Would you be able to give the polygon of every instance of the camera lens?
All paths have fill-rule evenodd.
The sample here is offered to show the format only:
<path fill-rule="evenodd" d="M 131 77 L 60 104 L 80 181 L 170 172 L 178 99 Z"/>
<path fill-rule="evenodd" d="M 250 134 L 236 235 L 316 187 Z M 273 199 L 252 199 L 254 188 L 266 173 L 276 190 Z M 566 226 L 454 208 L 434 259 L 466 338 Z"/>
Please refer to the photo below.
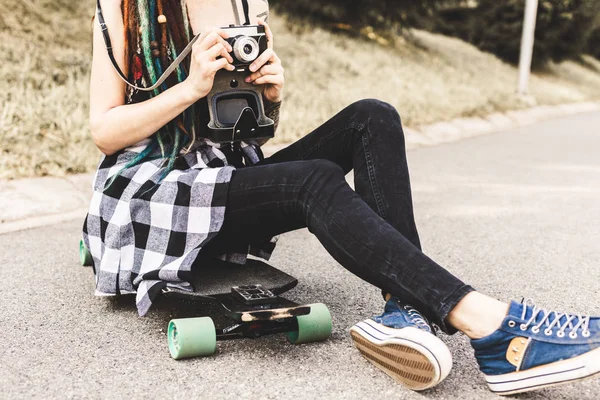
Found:
<path fill-rule="evenodd" d="M 243 63 L 250 63 L 254 61 L 259 55 L 260 50 L 258 42 L 253 37 L 245 36 L 240 36 L 235 42 L 233 46 L 233 52 L 236 59 Z"/>

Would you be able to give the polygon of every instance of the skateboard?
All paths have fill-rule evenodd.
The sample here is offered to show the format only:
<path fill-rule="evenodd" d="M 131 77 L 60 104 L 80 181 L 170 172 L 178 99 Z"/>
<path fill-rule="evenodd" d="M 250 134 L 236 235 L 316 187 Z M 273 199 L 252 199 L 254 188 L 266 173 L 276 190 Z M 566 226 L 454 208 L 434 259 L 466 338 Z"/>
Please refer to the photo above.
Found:
<path fill-rule="evenodd" d="M 332 330 L 331 313 L 323 303 L 300 305 L 281 296 L 284 293 L 294 288 L 298 283 L 297 279 L 266 263 L 255 259 L 248 259 L 244 265 L 230 263 L 216 259 L 203 262 L 202 267 L 193 268 L 192 282 L 193 292 L 172 288 L 163 289 L 164 296 L 215 305 L 227 322 L 222 325 L 216 326 L 212 318 L 204 316 L 199 306 L 198 311 L 201 316 L 194 318 L 174 319 L 169 322 L 167 333 L 169 350 L 172 357 L 177 360 L 187 358 L 209 356 L 216 352 L 218 341 L 246 338 L 256 338 L 271 334 L 284 333 L 291 344 L 302 344 L 326 340 L 330 337 Z M 92 265 L 92 259 L 82 240 L 80 244 L 80 258 L 82 265 Z"/>

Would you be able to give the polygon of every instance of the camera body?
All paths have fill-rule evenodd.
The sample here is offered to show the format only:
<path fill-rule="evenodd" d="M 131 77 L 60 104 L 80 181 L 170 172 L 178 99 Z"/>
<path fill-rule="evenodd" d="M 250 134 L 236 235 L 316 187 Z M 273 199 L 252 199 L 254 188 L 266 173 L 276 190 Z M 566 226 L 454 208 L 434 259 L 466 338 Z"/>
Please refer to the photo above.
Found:
<path fill-rule="evenodd" d="M 222 29 L 228 32 L 231 38 L 227 39 L 232 46 L 233 50 L 231 54 L 234 60 L 235 71 L 219 70 L 215 76 L 213 87 L 207 97 L 210 119 L 208 126 L 208 138 L 215 143 L 225 143 L 251 139 L 273 138 L 274 134 L 274 121 L 265 115 L 264 106 L 262 95 L 263 88 L 244 81 L 250 73 L 248 66 L 267 49 L 267 40 L 264 26 L 231 26 Z"/>
<path fill-rule="evenodd" d="M 233 65 L 237 68 L 241 68 L 249 66 L 257 58 L 268 48 L 267 39 L 264 26 L 239 26 L 232 25 L 222 29 L 228 33 L 230 37 L 226 41 L 232 46 L 233 50 L 230 54 L 234 60 Z"/>

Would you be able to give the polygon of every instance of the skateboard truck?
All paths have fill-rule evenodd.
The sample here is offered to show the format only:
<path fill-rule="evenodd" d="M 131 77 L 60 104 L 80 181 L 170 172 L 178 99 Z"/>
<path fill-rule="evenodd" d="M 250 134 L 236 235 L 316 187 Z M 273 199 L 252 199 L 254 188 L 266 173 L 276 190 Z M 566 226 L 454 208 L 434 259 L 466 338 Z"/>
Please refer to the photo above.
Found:
<path fill-rule="evenodd" d="M 242 301 L 244 304 L 249 305 L 268 304 L 272 302 L 277 297 L 274 293 L 260 285 L 247 285 L 243 286 L 237 286 L 232 288 L 231 291 L 232 295 L 238 300 Z"/>

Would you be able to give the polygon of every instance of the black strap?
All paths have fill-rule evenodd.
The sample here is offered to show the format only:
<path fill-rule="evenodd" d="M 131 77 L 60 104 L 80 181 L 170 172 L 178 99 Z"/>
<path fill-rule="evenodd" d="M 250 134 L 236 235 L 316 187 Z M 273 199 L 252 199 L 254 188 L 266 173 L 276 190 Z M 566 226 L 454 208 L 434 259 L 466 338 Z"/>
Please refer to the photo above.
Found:
<path fill-rule="evenodd" d="M 242 3 L 244 11 L 246 22 L 245 21 L 244 25 L 251 25 L 249 14 L 249 5 L 248 0 L 242 0 Z"/>
<path fill-rule="evenodd" d="M 104 19 L 101 7 L 100 0 L 97 0 L 97 16 L 101 29 L 109 57 L 113 65 L 123 80 L 127 81 L 127 78 L 119 67 L 114 57 L 112 45 L 107 26 Z"/>

